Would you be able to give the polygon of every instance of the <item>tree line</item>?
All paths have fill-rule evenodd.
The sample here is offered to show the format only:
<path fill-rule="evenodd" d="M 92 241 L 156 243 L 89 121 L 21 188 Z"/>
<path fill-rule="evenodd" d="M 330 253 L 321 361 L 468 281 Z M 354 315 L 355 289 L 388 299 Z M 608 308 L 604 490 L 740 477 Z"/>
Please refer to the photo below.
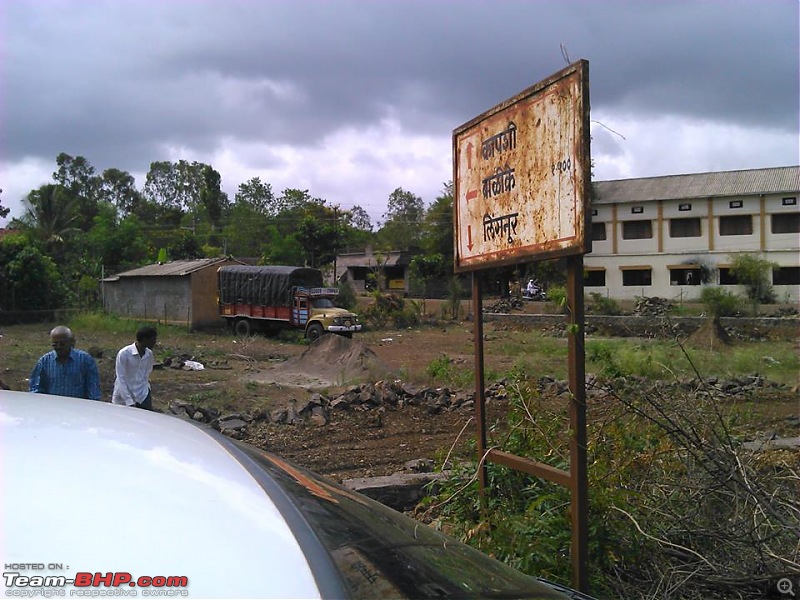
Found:
<path fill-rule="evenodd" d="M 374 227 L 368 212 L 357 204 L 348 210 L 311 195 L 308 190 L 290 188 L 277 193 L 257 176 L 240 185 L 232 201 L 221 188 L 221 175 L 210 165 L 182 160 L 152 162 L 141 188 L 130 173 L 113 167 L 99 173 L 85 157 L 59 153 L 52 181 L 32 190 L 23 200 L 23 215 L 10 221 L 7 228 L 13 232 L 0 238 L 0 310 L 26 310 L 88 307 L 97 302 L 100 278 L 161 260 L 193 259 L 226 255 L 256 259 L 261 264 L 303 265 L 323 269 L 340 253 L 362 251 L 369 244 L 377 251 L 412 250 L 417 254 L 411 269 L 421 278 L 445 280 L 453 275 L 453 209 L 452 182 L 446 182 L 438 197 L 427 207 L 420 197 L 399 187 L 389 195 L 383 221 Z M 0 217 L 8 216 L 9 210 L 0 205 Z"/>

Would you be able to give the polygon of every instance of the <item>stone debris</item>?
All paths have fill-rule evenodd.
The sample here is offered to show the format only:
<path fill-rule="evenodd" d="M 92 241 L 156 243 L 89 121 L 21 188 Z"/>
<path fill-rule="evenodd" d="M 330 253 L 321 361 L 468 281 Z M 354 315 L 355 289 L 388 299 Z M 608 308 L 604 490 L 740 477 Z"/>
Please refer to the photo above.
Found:
<path fill-rule="evenodd" d="M 218 411 L 178 400 L 170 403 L 169 411 L 175 415 L 206 423 L 225 434 L 238 439 L 243 439 L 249 424 L 261 422 L 291 425 L 308 422 L 320 427 L 327 426 L 334 411 L 370 412 L 372 416 L 371 427 L 382 428 L 386 409 L 401 409 L 406 406 L 422 406 L 430 416 L 452 411 L 471 411 L 475 407 L 474 391 L 453 390 L 448 387 L 413 386 L 400 380 L 374 382 L 349 386 L 336 395 L 329 396 L 316 392 L 312 393 L 304 400 L 291 400 L 286 407 L 270 411 L 257 409 L 249 413 L 234 413 L 221 416 Z M 712 378 L 654 382 L 635 376 L 626 377 L 624 383 L 668 395 L 672 392 L 694 393 L 701 397 L 741 397 L 766 389 L 788 389 L 786 385 L 772 381 L 758 374 L 727 379 Z M 535 382 L 538 393 L 543 396 L 569 398 L 569 382 L 544 375 Z M 507 402 L 512 391 L 508 379 L 503 379 L 486 387 L 485 396 L 487 402 Z M 593 375 L 587 373 L 586 390 L 588 399 L 608 394 L 604 384 Z"/>
<path fill-rule="evenodd" d="M 672 302 L 668 299 L 657 297 L 645 297 L 639 296 L 635 298 L 634 310 L 634 314 L 642 316 L 665 316 L 673 307 Z"/>
<path fill-rule="evenodd" d="M 483 305 L 483 313 L 509 313 L 515 310 L 523 310 L 524 305 L 521 297 L 516 296 L 512 296 L 507 298 L 502 298 L 490 303 Z"/>

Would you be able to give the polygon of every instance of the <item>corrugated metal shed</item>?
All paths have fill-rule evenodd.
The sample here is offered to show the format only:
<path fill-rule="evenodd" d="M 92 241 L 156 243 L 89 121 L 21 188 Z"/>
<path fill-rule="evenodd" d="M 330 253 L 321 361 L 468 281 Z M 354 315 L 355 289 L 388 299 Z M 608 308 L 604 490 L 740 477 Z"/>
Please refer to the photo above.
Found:
<path fill-rule="evenodd" d="M 108 313 L 122 317 L 177 324 L 185 323 L 192 328 L 215 324 L 223 324 L 217 305 L 217 271 L 220 266 L 239 263 L 235 259 L 223 257 L 191 260 L 178 260 L 160 264 L 154 264 L 123 272 L 103 280 L 103 296 L 104 308 Z"/>
<path fill-rule="evenodd" d="M 131 270 L 119 273 L 114 276 L 105 279 L 105 281 L 113 281 L 119 278 L 128 277 L 148 277 L 171 276 L 184 276 L 211 266 L 229 261 L 227 258 L 206 258 L 204 259 L 178 260 L 160 264 L 154 264 L 148 265 Z"/>
<path fill-rule="evenodd" d="M 716 172 L 594 182 L 595 204 L 602 204 L 620 202 L 639 202 L 659 200 L 673 200 L 731 196 L 790 193 L 797 193 L 800 188 L 800 166 L 790 166 L 771 168 Z"/>

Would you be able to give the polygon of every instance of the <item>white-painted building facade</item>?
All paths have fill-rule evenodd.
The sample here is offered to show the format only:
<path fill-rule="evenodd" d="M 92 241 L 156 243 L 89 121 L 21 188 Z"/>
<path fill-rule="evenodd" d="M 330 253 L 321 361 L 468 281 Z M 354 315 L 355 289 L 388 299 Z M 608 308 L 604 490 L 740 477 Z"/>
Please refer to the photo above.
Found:
<path fill-rule="evenodd" d="M 661 297 L 677 301 L 698 299 L 703 285 L 722 285 L 739 294 L 743 291 L 728 270 L 735 253 L 754 253 L 778 265 L 772 272 L 772 281 L 778 302 L 799 302 L 800 291 L 800 166 L 784 167 L 594 182 L 593 186 L 592 219 L 593 251 L 584 257 L 586 294 L 597 292 L 614 299 L 632 299 L 638 296 Z"/>

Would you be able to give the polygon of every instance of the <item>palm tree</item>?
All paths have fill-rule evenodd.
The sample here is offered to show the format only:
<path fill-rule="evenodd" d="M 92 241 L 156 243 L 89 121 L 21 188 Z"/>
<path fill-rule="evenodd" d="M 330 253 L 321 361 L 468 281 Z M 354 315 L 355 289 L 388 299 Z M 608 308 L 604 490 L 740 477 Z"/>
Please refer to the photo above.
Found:
<path fill-rule="evenodd" d="M 76 225 L 80 216 L 76 208 L 75 200 L 63 186 L 55 184 L 46 184 L 35 190 L 31 191 L 25 200 L 26 208 L 24 215 L 20 220 L 29 230 L 34 237 L 43 243 L 49 252 L 62 245 L 67 237 L 81 230 Z"/>

